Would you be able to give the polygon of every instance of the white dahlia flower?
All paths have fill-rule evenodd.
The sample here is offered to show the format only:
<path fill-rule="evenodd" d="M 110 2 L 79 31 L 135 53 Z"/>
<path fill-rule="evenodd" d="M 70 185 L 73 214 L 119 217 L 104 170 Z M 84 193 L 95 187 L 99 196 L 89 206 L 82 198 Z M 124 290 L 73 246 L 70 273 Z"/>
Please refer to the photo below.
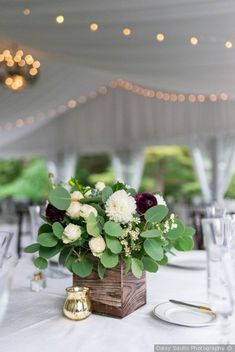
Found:
<path fill-rule="evenodd" d="M 102 236 L 100 234 L 99 236 L 91 238 L 89 242 L 89 246 L 93 255 L 98 257 L 102 254 L 106 247 L 106 244 Z"/>
<path fill-rule="evenodd" d="M 72 201 L 69 207 L 66 212 L 66 213 L 70 218 L 74 219 L 78 219 L 80 216 L 81 205 L 80 203 L 76 201 Z"/>
<path fill-rule="evenodd" d="M 78 201 L 83 198 L 84 198 L 84 197 L 80 191 L 74 191 L 71 195 L 71 200 L 74 201 Z"/>
<path fill-rule="evenodd" d="M 104 182 L 99 181 L 99 183 L 98 181 L 95 185 L 95 187 L 98 191 L 102 191 L 106 186 Z"/>
<path fill-rule="evenodd" d="M 67 244 L 75 241 L 81 237 L 81 232 L 82 234 L 81 227 L 77 225 L 75 225 L 70 223 L 70 224 L 66 226 L 63 233 L 62 238 L 63 243 Z"/>
<path fill-rule="evenodd" d="M 167 204 L 164 199 L 160 194 L 156 194 L 154 195 L 157 201 L 157 205 L 162 205 L 167 206 Z"/>
<path fill-rule="evenodd" d="M 85 204 L 81 206 L 80 214 L 81 218 L 82 216 L 86 221 L 91 213 L 92 213 L 96 216 L 98 215 L 97 210 L 93 207 L 87 204 Z"/>
<path fill-rule="evenodd" d="M 136 211 L 136 204 L 135 199 L 131 196 L 124 190 L 120 190 L 115 192 L 107 199 L 106 206 L 105 205 L 106 211 L 106 213 L 110 220 L 112 220 L 118 223 L 122 223 L 123 224 L 127 223 L 132 220 L 133 215 Z"/>

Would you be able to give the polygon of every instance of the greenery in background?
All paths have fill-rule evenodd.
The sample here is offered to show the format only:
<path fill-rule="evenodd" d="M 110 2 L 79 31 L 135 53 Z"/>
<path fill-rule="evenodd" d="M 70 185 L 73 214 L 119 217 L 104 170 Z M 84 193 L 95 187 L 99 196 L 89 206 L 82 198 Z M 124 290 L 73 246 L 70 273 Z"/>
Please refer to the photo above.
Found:
<path fill-rule="evenodd" d="M 189 151 L 187 147 L 171 146 L 166 147 L 156 147 L 146 148 L 144 173 L 140 189 L 140 191 L 153 191 L 157 190 L 163 193 L 169 203 L 180 201 L 191 202 L 195 197 L 200 198 L 201 194 L 199 185 L 196 179 Z M 49 189 L 48 174 L 45 162 L 38 157 L 28 161 L 22 160 L 6 160 L 0 161 L 0 198 L 13 197 L 19 198 L 26 197 L 35 202 L 45 199 L 48 195 Z M 99 180 L 111 185 L 114 181 L 114 175 L 111 164 L 110 159 L 107 154 L 100 154 L 98 155 L 88 155 L 80 157 L 77 163 L 76 176 L 82 184 L 92 186 Z M 235 198 L 235 176 L 233 178 L 226 196 L 230 198 Z"/>
<path fill-rule="evenodd" d="M 26 198 L 33 202 L 38 202 L 44 200 L 47 196 L 50 189 L 47 170 L 45 162 L 39 158 L 34 158 L 28 161 L 20 161 L 16 160 L 2 161 L 0 163 L 0 198 L 5 198 L 14 197 L 15 199 L 19 199 Z"/>

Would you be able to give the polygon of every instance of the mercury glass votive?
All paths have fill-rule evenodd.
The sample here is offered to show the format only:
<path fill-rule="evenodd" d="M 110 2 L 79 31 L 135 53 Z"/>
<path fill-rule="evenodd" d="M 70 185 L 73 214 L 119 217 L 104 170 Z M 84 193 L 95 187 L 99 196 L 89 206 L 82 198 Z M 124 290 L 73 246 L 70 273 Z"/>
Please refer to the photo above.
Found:
<path fill-rule="evenodd" d="M 77 320 L 77 321 L 85 319 L 91 314 L 91 304 L 89 296 L 89 288 L 85 287 L 73 286 L 75 287 L 70 287 L 66 288 L 67 297 L 63 308 L 64 315 L 68 318 L 72 320 Z"/>

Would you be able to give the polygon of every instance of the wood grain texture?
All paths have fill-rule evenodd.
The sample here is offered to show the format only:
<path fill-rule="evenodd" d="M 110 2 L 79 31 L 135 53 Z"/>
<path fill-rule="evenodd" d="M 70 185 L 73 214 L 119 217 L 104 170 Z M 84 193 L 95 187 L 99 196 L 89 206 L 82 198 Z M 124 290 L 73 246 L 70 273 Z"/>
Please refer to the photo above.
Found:
<path fill-rule="evenodd" d="M 73 285 L 90 287 L 90 295 L 93 312 L 122 318 L 131 313 L 146 303 L 146 287 L 145 272 L 140 279 L 135 278 L 130 271 L 126 276 L 124 273 L 124 265 L 122 261 L 114 268 L 106 270 L 104 280 L 100 279 L 96 270 L 94 270 L 90 276 L 86 278 L 81 278 L 75 275 L 73 277 Z"/>

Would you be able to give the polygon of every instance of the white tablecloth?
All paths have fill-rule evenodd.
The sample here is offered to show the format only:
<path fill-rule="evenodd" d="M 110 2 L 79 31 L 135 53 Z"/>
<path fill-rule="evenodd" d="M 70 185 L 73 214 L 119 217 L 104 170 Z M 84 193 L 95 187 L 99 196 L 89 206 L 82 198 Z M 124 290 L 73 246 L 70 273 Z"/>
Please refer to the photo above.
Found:
<path fill-rule="evenodd" d="M 61 279 L 47 279 L 47 289 L 39 293 L 32 292 L 29 288 L 29 277 L 34 269 L 29 258 L 23 258 L 18 265 L 14 277 L 13 290 L 11 294 L 8 310 L 4 320 L 0 327 L 0 352 L 90 352 L 94 351 L 105 352 L 127 351 L 132 352 L 153 352 L 155 344 L 202 344 L 217 343 L 218 335 L 216 326 L 197 328 L 191 328 L 173 325 L 154 318 L 151 313 L 155 305 L 170 298 L 186 300 L 206 301 L 206 270 L 189 270 L 170 267 L 162 267 L 157 274 L 147 274 L 147 304 L 130 315 L 122 319 L 118 319 L 96 315 L 92 315 L 86 320 L 78 322 L 71 321 L 65 318 L 62 313 L 62 308 L 65 298 L 65 288 L 71 285 L 71 278 Z"/>

